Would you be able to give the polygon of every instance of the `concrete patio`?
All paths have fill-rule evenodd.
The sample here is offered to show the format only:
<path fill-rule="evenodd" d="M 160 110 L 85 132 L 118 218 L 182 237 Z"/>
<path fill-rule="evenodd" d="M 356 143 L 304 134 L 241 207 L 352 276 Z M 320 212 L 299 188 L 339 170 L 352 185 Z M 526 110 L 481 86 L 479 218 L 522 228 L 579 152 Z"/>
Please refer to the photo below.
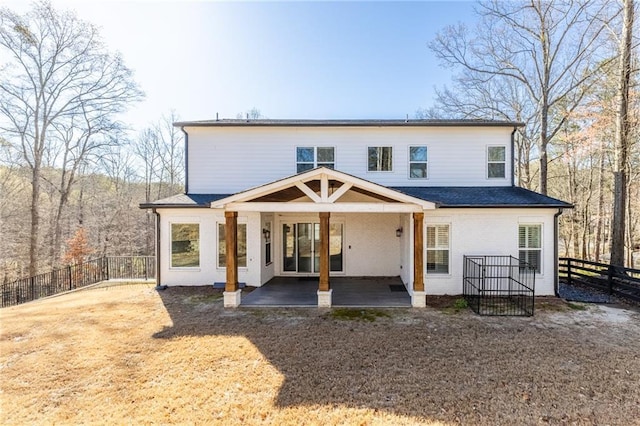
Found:
<path fill-rule="evenodd" d="M 411 307 L 411 299 L 399 277 L 331 277 L 332 299 L 332 306 L 349 307 Z M 264 285 L 248 293 L 242 295 L 241 306 L 301 307 L 314 307 L 318 305 L 318 277 L 275 277 Z"/>

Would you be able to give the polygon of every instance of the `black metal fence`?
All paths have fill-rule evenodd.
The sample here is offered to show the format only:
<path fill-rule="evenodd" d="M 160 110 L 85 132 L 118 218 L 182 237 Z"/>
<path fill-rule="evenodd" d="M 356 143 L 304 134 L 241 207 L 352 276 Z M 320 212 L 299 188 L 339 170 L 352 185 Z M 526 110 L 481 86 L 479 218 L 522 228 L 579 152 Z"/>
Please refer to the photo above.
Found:
<path fill-rule="evenodd" d="M 533 316 L 534 310 L 535 270 L 531 265 L 511 256 L 491 255 L 481 255 L 479 256 L 464 256 L 463 294 L 469 305 L 475 312 L 481 315 L 502 316 Z"/>
<path fill-rule="evenodd" d="M 115 256 L 113 257 L 104 257 L 88 261 L 81 264 L 73 265 L 46 273 L 18 280 L 0 285 L 1 307 L 7 307 L 35 300 L 40 298 L 83 287 L 103 281 L 119 279 L 150 279 L 155 278 L 155 256 Z"/>
<path fill-rule="evenodd" d="M 559 258 L 559 269 L 560 279 L 571 285 L 582 285 L 588 287 L 625 299 L 640 302 L 640 270 L 631 268 L 619 267 L 597 262 L 590 261 L 572 258 Z"/>

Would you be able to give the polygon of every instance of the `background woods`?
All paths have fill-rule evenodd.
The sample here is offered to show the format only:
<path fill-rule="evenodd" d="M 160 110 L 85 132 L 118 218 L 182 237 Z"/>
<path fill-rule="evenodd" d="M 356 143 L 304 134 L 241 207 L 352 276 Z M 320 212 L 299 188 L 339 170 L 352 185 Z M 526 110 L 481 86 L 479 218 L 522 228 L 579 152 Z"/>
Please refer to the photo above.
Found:
<path fill-rule="evenodd" d="M 452 69 L 451 85 L 437 89 L 434 105 L 416 112 L 418 118 L 482 118 L 522 121 L 525 125 L 515 136 L 516 184 L 574 203 L 560 218 L 561 255 L 607 262 L 614 240 L 617 262 L 637 268 L 634 252 L 640 254 L 640 112 L 637 5 L 633 0 L 493 1 L 477 3 L 475 26 L 459 25 L 444 27 L 428 45 L 442 66 Z M 102 42 L 98 29 L 69 12 L 57 11 L 47 1 L 35 3 L 30 12 L 21 16 L 6 8 L 0 9 L 0 277 L 5 281 L 66 264 L 73 256 L 74 237 L 83 228 L 83 250 L 97 256 L 107 255 L 154 254 L 154 220 L 151 213 L 138 209 L 139 204 L 182 192 L 184 176 L 183 134 L 171 125 L 180 118 L 173 110 L 136 134 L 123 123 L 125 115 L 144 95 L 130 68 Z M 263 118 L 261 111 L 257 107 L 237 115 L 243 118 Z"/>

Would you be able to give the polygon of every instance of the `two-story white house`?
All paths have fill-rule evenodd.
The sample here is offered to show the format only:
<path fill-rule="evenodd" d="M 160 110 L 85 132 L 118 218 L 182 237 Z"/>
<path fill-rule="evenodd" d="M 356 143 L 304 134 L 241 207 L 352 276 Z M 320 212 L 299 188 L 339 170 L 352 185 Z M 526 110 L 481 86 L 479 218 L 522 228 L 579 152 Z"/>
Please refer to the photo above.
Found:
<path fill-rule="evenodd" d="M 509 255 L 528 262 L 536 268 L 535 295 L 554 295 L 557 281 L 557 216 L 572 205 L 514 185 L 514 133 L 522 123 L 470 120 L 217 120 L 174 123 L 184 131 L 186 147 L 186 193 L 140 206 L 157 213 L 157 283 L 169 286 L 207 285 L 225 282 L 225 306 L 238 306 L 242 301 L 238 282 L 260 287 L 277 276 L 318 276 L 318 305 L 331 306 L 331 279 L 335 277 L 399 276 L 411 297 L 413 307 L 425 306 L 426 295 L 462 294 L 463 255 Z"/>

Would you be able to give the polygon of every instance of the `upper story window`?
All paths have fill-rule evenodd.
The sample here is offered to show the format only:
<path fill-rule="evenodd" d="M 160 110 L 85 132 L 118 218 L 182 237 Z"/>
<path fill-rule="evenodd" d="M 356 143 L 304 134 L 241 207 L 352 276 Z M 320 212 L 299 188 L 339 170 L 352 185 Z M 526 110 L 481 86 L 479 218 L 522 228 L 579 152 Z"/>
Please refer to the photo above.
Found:
<path fill-rule="evenodd" d="M 368 147 L 368 171 L 392 171 L 392 147 Z"/>
<path fill-rule="evenodd" d="M 195 268 L 200 266 L 199 233 L 199 223 L 171 223 L 171 268 Z"/>
<path fill-rule="evenodd" d="M 414 179 L 427 179 L 427 146 L 410 146 L 409 149 L 409 178 Z"/>
<path fill-rule="evenodd" d="M 326 167 L 331 169 L 335 169 L 335 151 L 334 147 L 297 147 L 296 156 L 296 160 L 297 174 L 318 167 Z"/>
<path fill-rule="evenodd" d="M 503 146 L 489 146 L 487 149 L 487 178 L 506 178 L 506 148 Z"/>

